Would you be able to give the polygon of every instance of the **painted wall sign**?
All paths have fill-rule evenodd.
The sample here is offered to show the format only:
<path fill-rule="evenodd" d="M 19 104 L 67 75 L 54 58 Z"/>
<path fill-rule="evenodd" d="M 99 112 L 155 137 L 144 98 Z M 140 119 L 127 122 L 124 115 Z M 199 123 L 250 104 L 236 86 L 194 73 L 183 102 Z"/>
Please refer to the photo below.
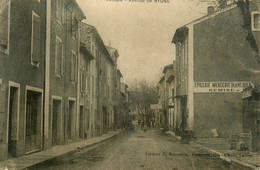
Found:
<path fill-rule="evenodd" d="M 250 86 L 254 87 L 253 83 L 246 81 L 241 81 L 227 82 L 223 82 L 219 81 L 221 82 L 194 82 L 194 92 L 197 93 L 238 93 L 244 91 L 242 90 Z"/>

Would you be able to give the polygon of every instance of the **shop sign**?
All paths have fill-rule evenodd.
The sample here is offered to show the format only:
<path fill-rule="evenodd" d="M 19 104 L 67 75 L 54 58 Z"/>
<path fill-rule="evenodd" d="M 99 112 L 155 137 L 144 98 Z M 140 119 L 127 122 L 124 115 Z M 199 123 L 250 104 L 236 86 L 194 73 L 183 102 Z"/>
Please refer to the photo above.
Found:
<path fill-rule="evenodd" d="M 197 93 L 239 93 L 243 91 L 246 88 L 251 86 L 252 87 L 254 86 L 253 83 L 252 83 L 248 81 L 239 81 L 225 82 L 222 81 L 218 82 L 195 82 L 194 85 L 194 92 Z"/>

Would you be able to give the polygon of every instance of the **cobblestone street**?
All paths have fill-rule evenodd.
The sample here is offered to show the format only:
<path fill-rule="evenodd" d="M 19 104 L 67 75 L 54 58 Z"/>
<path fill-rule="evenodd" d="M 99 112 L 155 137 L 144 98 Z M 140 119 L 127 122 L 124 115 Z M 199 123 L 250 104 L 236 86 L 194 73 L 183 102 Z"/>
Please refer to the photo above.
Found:
<path fill-rule="evenodd" d="M 45 163 L 31 169 L 230 169 L 229 165 L 224 166 L 221 161 L 212 155 L 210 155 L 203 151 L 194 148 L 188 144 L 181 144 L 170 137 L 157 130 L 149 130 L 145 133 L 140 130 L 133 132 L 125 132 L 114 138 L 91 148 L 85 149 L 80 151 Z"/>

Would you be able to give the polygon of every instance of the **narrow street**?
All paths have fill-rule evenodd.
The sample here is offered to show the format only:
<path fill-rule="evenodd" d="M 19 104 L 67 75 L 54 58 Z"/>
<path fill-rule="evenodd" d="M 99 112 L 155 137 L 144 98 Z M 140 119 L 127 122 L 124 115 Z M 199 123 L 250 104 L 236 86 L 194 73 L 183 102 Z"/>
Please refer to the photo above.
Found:
<path fill-rule="evenodd" d="M 210 155 L 205 152 L 197 150 L 189 144 L 182 144 L 168 136 L 164 135 L 160 130 L 149 130 L 145 133 L 140 130 L 133 132 L 125 132 L 109 140 L 94 146 L 91 148 L 84 149 L 72 154 L 64 156 L 60 158 L 43 163 L 30 169 L 172 169 L 176 170 L 179 169 L 217 169 L 230 169 L 230 166 L 224 166 L 221 161 L 214 157 L 214 155 Z"/>

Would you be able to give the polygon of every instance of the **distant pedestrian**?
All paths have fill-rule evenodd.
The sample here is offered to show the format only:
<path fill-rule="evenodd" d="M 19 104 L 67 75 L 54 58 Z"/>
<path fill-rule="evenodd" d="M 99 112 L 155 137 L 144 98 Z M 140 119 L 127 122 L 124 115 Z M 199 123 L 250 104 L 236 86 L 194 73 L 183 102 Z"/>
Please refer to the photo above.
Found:
<path fill-rule="evenodd" d="M 144 127 L 144 131 L 146 134 L 147 129 L 147 125 L 145 123 Z"/>

